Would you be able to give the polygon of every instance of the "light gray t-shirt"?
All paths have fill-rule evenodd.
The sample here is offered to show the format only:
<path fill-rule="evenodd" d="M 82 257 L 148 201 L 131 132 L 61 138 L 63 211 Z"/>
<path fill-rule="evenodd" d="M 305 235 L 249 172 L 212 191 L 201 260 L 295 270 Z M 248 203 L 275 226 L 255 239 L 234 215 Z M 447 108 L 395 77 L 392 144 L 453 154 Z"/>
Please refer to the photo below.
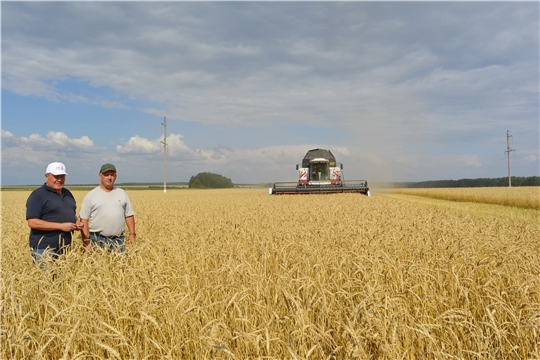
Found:
<path fill-rule="evenodd" d="M 110 192 L 104 190 L 99 186 L 89 192 L 83 200 L 80 212 L 80 218 L 89 220 L 89 232 L 98 232 L 105 236 L 110 236 L 119 235 L 123 233 L 125 229 L 125 218 L 135 214 L 128 197 L 124 190 L 119 188 L 114 187 Z"/>

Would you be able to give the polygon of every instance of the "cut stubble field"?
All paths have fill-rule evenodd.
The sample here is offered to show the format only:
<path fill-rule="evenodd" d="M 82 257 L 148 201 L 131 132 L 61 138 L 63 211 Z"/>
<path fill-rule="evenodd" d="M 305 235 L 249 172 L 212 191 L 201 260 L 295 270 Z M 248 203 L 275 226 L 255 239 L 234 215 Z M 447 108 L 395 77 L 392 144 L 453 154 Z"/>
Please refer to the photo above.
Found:
<path fill-rule="evenodd" d="M 523 359 L 540 359 L 540 211 L 536 209 L 429 199 L 424 197 L 392 193 L 376 194 L 370 198 L 356 194 L 271 196 L 261 189 L 232 189 L 222 190 L 127 191 L 136 212 L 138 240 L 124 257 L 98 251 L 85 255 L 78 234 L 72 251 L 44 272 L 31 263 L 25 214 L 26 191 L 2 192 L 2 245 L 1 358 L 64 359 L 208 359 Z M 79 205 L 86 192 L 73 192 Z"/>

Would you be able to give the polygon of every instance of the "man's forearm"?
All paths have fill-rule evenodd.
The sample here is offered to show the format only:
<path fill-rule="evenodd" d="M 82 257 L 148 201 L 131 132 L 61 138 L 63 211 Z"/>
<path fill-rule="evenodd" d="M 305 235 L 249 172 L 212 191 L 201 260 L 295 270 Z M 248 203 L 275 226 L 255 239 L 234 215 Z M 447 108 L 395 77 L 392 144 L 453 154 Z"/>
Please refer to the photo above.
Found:
<path fill-rule="evenodd" d="M 82 224 L 81 233 L 83 244 L 84 247 L 86 251 L 91 251 L 92 247 L 91 242 L 89 235 L 89 221 L 90 220 L 81 218 L 80 221 Z"/>
<path fill-rule="evenodd" d="M 28 226 L 32 229 L 43 231 L 54 231 L 58 230 L 66 232 L 72 231 L 76 229 L 76 224 L 67 222 L 65 223 L 51 222 L 47 221 L 37 218 L 31 218 L 27 220 Z"/>
<path fill-rule="evenodd" d="M 125 222 L 126 220 L 126 224 L 130 233 L 130 235 L 136 235 L 135 225 L 135 221 L 134 216 L 129 216 L 131 217 L 126 217 Z"/>
<path fill-rule="evenodd" d="M 82 222 L 83 226 L 83 227 L 81 230 L 81 234 L 83 238 L 83 240 L 88 239 L 89 239 L 89 223 L 88 219 L 82 219 L 81 217 L 80 221 Z"/>

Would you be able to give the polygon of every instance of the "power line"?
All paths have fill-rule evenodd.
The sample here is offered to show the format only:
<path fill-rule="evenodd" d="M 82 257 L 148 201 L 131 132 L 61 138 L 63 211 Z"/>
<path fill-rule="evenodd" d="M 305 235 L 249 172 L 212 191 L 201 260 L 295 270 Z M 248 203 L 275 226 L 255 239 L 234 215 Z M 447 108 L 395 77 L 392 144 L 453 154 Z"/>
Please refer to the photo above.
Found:
<path fill-rule="evenodd" d="M 508 183 L 510 188 L 511 186 L 511 175 L 510 156 L 510 152 L 514 151 L 515 154 L 515 149 L 510 149 L 510 137 L 512 137 L 513 136 L 509 134 L 509 130 L 507 130 L 507 151 L 504 152 L 507 154 L 508 160 Z"/>
<path fill-rule="evenodd" d="M 166 193 L 166 157 L 167 151 L 166 132 L 166 117 L 164 117 L 164 121 L 162 124 L 164 127 L 164 138 L 161 142 L 164 146 L 164 193 Z"/>

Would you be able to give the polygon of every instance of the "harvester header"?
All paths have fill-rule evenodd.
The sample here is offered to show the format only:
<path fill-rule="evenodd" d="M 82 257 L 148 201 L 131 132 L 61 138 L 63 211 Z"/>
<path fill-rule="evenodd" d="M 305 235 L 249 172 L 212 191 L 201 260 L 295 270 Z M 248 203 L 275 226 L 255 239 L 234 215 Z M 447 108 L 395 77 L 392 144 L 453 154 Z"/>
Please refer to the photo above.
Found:
<path fill-rule="evenodd" d="M 296 164 L 296 170 L 298 170 L 298 182 L 277 182 L 269 189 L 269 193 L 278 195 L 285 194 L 320 194 L 343 193 L 358 193 L 370 196 L 368 185 L 366 180 L 344 180 L 343 173 L 343 165 L 337 162 L 335 157 L 330 150 L 324 149 L 313 149 L 308 151 L 302 161 L 301 165 Z"/>

